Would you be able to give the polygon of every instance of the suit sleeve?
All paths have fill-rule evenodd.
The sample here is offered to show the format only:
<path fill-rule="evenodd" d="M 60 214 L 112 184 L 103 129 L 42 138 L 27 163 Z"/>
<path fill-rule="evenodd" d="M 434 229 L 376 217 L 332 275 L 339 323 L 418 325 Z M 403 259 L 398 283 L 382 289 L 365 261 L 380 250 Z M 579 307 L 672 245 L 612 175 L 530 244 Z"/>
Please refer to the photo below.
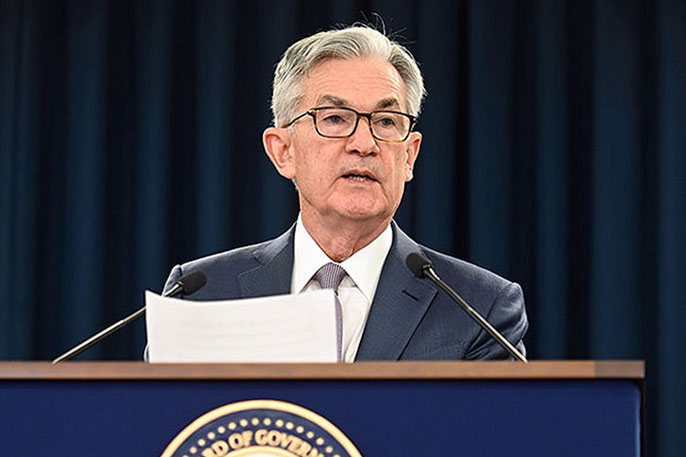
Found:
<path fill-rule="evenodd" d="M 180 265 L 176 265 L 172 270 L 164 286 L 163 290 L 163 294 L 167 292 L 181 277 L 183 273 L 182 274 L 182 269 Z"/>
<path fill-rule="evenodd" d="M 523 293 L 521 287 L 515 283 L 509 283 L 500 291 L 489 310 L 486 320 L 523 354 L 527 353 L 522 339 L 528 329 L 528 321 L 525 309 Z M 515 359 L 503 348 L 485 331 L 481 330 L 467 352 L 466 359 L 476 360 L 493 359 Z"/>

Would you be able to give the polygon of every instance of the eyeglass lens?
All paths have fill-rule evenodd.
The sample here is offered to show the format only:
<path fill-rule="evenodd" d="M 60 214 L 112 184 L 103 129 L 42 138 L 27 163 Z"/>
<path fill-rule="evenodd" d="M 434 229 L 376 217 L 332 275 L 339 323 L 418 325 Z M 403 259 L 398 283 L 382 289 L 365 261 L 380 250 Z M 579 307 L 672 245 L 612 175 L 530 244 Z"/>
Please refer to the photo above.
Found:
<path fill-rule="evenodd" d="M 357 120 L 357 112 L 348 109 L 330 108 L 322 108 L 317 110 L 315 115 L 316 127 L 321 135 L 331 137 L 346 137 L 351 135 L 354 131 Z M 409 117 L 399 113 L 381 111 L 377 111 L 371 114 L 371 120 L 370 124 L 373 134 L 378 138 L 384 140 L 396 141 L 403 140 L 407 135 L 410 128 L 411 121 Z"/>

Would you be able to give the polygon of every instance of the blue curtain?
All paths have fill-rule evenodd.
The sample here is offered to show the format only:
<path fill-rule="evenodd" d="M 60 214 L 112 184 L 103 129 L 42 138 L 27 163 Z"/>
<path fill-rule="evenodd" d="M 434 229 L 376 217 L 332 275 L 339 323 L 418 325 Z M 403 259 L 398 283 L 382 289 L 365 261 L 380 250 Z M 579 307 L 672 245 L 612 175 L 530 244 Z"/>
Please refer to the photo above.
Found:
<path fill-rule="evenodd" d="M 684 240 L 686 212 L 686 6 L 684 0 L 570 1 L 455 1 L 433 2 L 361 1 L 78 1 L 0 0 L 0 337 L 0 360 L 50 359 L 101 328 L 142 306 L 144 289 L 159 290 L 174 263 L 275 236 L 291 225 L 298 211 L 293 187 L 277 175 L 261 150 L 261 132 L 269 123 L 270 78 L 281 53 L 293 41 L 336 24 L 383 18 L 386 28 L 415 53 L 425 75 L 429 94 L 419 126 L 425 137 L 416 172 L 397 216 L 399 224 L 420 242 L 484 266 L 523 284 L 531 322 L 527 345 L 532 359 L 647 359 L 648 454 L 677 457 L 686 446 L 686 406 L 680 393 L 686 383 L 686 244 Z M 86 359 L 140 359 L 145 328 L 139 323 L 84 355 Z"/>

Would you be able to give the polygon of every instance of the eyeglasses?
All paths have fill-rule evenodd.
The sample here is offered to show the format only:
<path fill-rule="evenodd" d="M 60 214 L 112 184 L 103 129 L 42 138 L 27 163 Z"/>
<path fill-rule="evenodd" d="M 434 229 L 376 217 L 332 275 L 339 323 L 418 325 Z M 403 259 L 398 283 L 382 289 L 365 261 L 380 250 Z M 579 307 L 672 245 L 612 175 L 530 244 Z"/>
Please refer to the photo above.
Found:
<path fill-rule="evenodd" d="M 315 129 L 320 136 L 328 138 L 344 138 L 352 136 L 356 130 L 361 116 L 368 120 L 371 133 L 375 139 L 386 142 L 402 142 L 406 140 L 417 121 L 416 117 L 405 113 L 393 111 L 376 111 L 369 113 L 360 113 L 350 108 L 334 107 L 318 107 L 309 110 L 297 116 L 284 127 L 289 127 L 302 118 L 308 115 L 313 118 Z"/>

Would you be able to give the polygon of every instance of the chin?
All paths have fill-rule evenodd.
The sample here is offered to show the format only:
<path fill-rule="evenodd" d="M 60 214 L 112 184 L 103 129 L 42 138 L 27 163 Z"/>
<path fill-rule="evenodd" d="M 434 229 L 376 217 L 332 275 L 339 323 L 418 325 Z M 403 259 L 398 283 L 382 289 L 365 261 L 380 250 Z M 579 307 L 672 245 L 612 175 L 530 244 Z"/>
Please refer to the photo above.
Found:
<path fill-rule="evenodd" d="M 352 207 L 347 207 L 338 213 L 349 219 L 357 220 L 380 219 L 384 219 L 386 215 L 386 212 L 375 208 L 363 207 L 356 206 Z"/>

